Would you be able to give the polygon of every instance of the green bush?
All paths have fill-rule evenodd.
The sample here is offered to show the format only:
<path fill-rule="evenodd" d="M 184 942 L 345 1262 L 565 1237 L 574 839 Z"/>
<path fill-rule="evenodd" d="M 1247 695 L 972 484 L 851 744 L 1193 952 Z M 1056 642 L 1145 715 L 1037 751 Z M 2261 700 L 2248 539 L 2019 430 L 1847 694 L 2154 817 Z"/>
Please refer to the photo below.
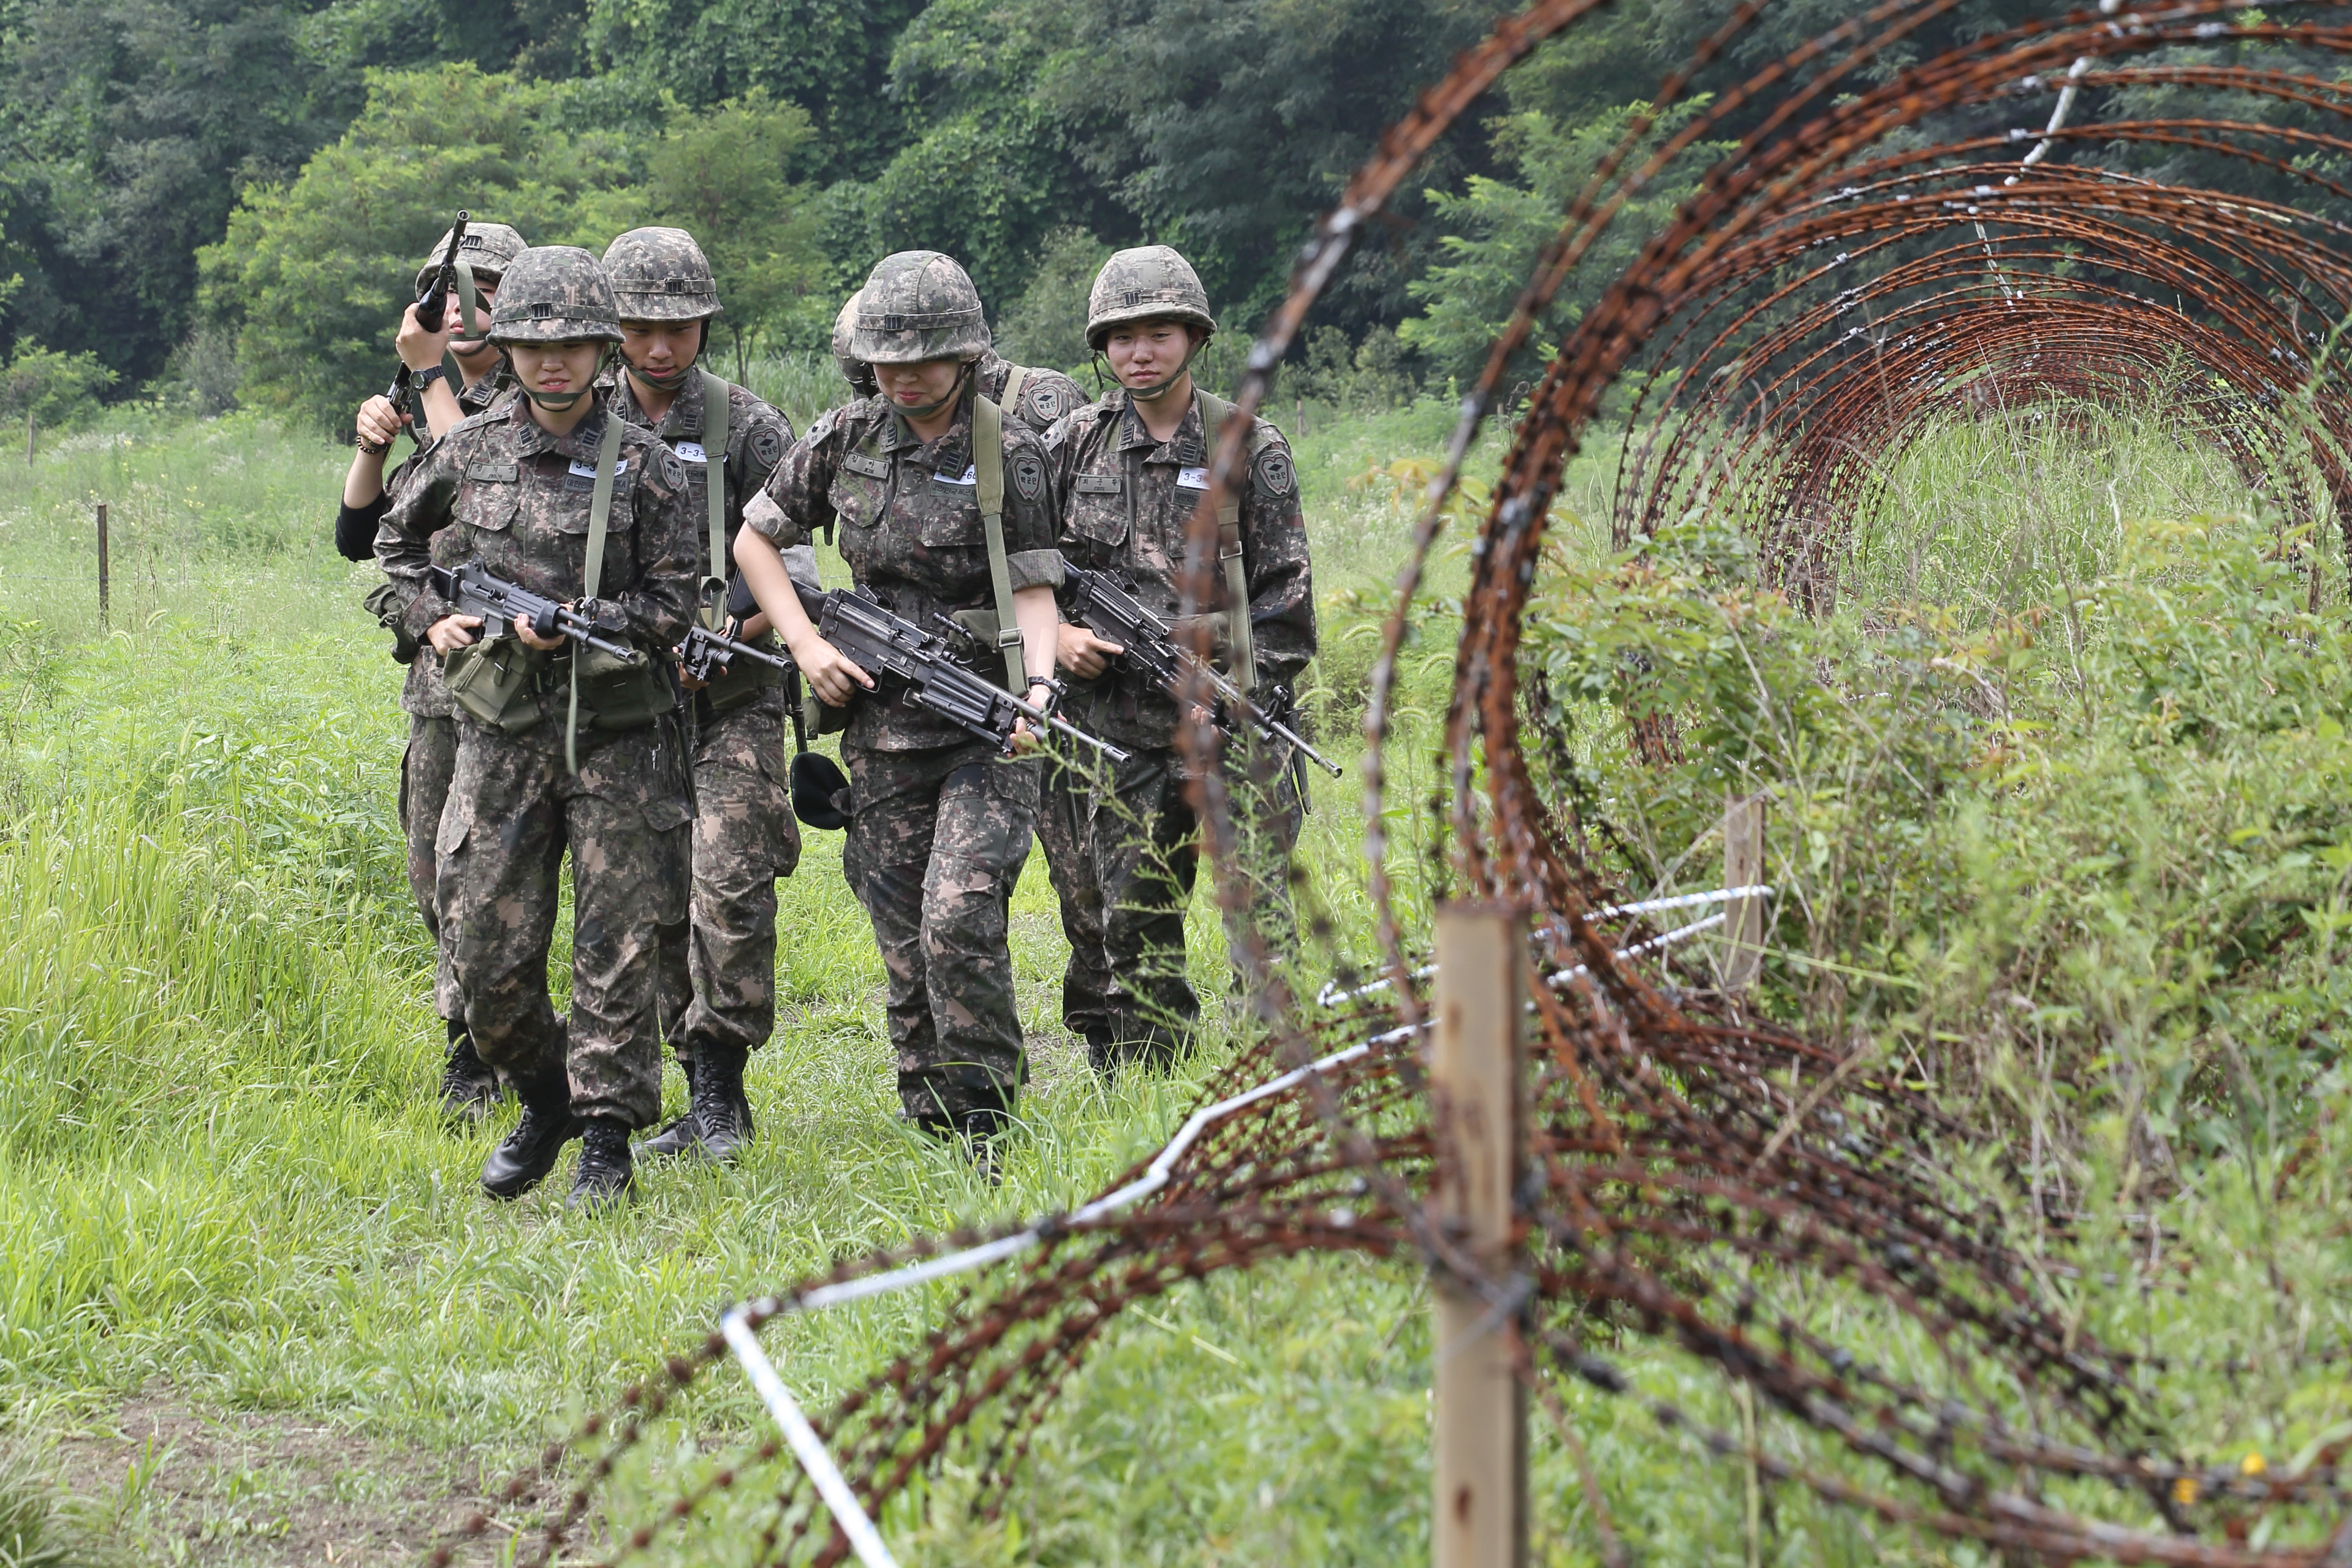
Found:
<path fill-rule="evenodd" d="M 36 340 L 26 337 L 0 370 L 0 418 L 20 423 L 29 413 L 40 427 L 53 429 L 76 424 L 99 409 L 99 395 L 115 383 L 118 375 L 90 353 L 65 353 L 45 349 Z"/>

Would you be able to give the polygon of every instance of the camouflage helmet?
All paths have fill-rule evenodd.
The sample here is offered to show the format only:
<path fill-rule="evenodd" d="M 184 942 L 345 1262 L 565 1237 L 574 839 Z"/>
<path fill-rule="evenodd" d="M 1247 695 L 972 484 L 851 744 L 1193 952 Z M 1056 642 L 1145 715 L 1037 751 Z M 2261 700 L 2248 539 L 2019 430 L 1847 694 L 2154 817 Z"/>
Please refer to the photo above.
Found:
<path fill-rule="evenodd" d="M 1111 329 L 1120 324 L 1150 319 L 1176 319 L 1201 329 L 1204 341 L 1217 330 L 1206 292 L 1192 267 L 1173 248 L 1161 244 L 1118 251 L 1104 264 L 1090 291 L 1087 336 L 1090 349 L 1100 350 Z"/>
<path fill-rule="evenodd" d="M 709 263 L 691 234 L 675 227 L 640 227 L 614 238 L 604 255 L 604 265 L 617 298 L 620 319 L 630 321 L 682 322 L 709 319 L 722 314 L 714 277 Z"/>
<path fill-rule="evenodd" d="M 603 267 L 591 252 L 573 246 L 542 246 L 525 249 L 509 267 L 493 309 L 488 339 L 499 345 L 593 340 L 615 344 L 621 340 L 615 297 Z"/>
<path fill-rule="evenodd" d="M 529 247 L 520 234 L 509 225 L 493 223 L 470 223 L 459 244 L 458 258 L 468 266 L 477 285 L 497 287 L 514 258 Z M 415 278 L 415 294 L 420 298 L 428 287 L 446 249 L 449 236 L 446 230 L 434 244 Z"/>
<path fill-rule="evenodd" d="M 877 388 L 872 369 L 853 354 L 851 349 L 861 293 L 854 293 L 844 301 L 834 326 L 831 342 L 832 352 L 842 375 L 854 390 L 864 395 L 872 395 Z"/>
<path fill-rule="evenodd" d="M 989 339 L 978 293 L 963 268 L 950 256 L 932 251 L 908 251 L 887 256 L 876 266 L 860 292 L 850 346 L 854 357 L 870 365 L 908 363 L 944 359 L 972 361 L 987 349 Z"/>

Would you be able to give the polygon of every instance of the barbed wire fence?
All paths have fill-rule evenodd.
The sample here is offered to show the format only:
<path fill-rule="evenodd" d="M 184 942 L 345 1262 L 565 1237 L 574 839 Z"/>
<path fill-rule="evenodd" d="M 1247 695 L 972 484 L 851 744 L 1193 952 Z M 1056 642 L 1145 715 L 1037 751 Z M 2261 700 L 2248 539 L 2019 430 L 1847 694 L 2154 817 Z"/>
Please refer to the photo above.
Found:
<path fill-rule="evenodd" d="M 755 1562 L 891 1562 L 875 1519 L 950 1456 L 971 1472 L 982 1518 L 998 1513 L 1058 1392 L 1123 1311 L 1190 1281 L 1307 1252 L 1416 1260 L 1516 1333 L 1518 1370 L 1574 1449 L 1552 1381 L 1573 1377 L 1762 1476 L 1877 1519 L 2029 1560 L 2352 1566 L 2352 1528 L 2333 1450 L 2292 1474 L 2173 1458 L 2136 1357 L 2087 1333 L 2053 1300 L 2041 1260 L 2010 1238 L 2028 1186 L 2005 1153 L 1886 1070 L 1756 1018 L 1686 955 L 1720 915 L 1652 925 L 1760 888 L 1628 901 L 1580 856 L 1527 756 L 1561 740 L 1519 693 L 1517 643 L 1561 475 L 1613 386 L 1633 389 L 1616 490 L 1621 538 L 1702 507 L 1741 520 L 1779 582 L 1802 597 L 1832 578 L 1842 531 L 1882 493 L 1885 456 L 1941 421 L 2002 408 L 2108 403 L 2185 386 L 2169 416 L 2300 517 L 2343 507 L 2348 413 L 2326 358 L 2352 300 L 2346 227 L 2261 193 L 2281 180 L 2340 198 L 2352 90 L 2319 72 L 2352 51 L 2352 30 L 2336 7 L 2115 4 L 1987 36 L 1905 66 L 1906 46 L 1958 0 L 1885 0 L 1695 106 L 1695 85 L 1767 8 L 1750 0 L 1668 78 L 1570 204 L 1462 407 L 1444 463 L 1425 488 L 1370 684 L 1363 796 L 1367 874 L 1381 960 L 1369 974 L 1325 951 L 1336 978 L 1314 998 L 1295 994 L 1255 931 L 1213 729 L 1184 735 L 1230 946 L 1248 982 L 1245 1040 L 1173 1139 L 1087 1205 L 1028 1222 L 926 1239 L 739 1302 L 708 1336 L 555 1443 L 432 1553 L 444 1565 L 499 1511 L 530 1506 L 517 1560 L 546 1564 L 593 1531 L 598 1561 L 618 1564 L 696 1525 L 722 1494 L 765 1494 Z M 1533 1025 L 1525 1098 L 1531 1175 L 1514 1200 L 1528 1240 L 1507 1272 L 1488 1269 L 1430 1215 L 1432 1181 L 1453 1155 L 1432 1113 L 1423 1059 L 1432 972 L 1400 909 L 1385 823 L 1401 655 L 1464 465 L 1562 288 L 1632 203 L 1706 141 L 1734 145 L 1562 338 L 1525 403 L 1476 541 L 1444 737 L 1446 873 L 1454 893 L 1528 912 Z M 1237 403 L 1254 413 L 1320 293 L 1424 155 L 1514 65 L 1601 7 L 1599 0 L 1540 0 L 1474 47 L 1388 134 L 1301 249 L 1291 292 L 1254 344 Z M 923 1335 L 825 1410 L 803 1412 L 757 1337 L 775 1320 L 947 1280 L 958 1291 Z M 667 1505 L 634 1524 L 596 1515 L 602 1483 L 717 1364 L 732 1356 L 749 1374 L 782 1435 L 682 1469 Z M 1589 1333 L 1594 1327 L 1692 1354 L 1854 1462 L 1832 1471 L 1644 1392 Z M 1246 422 L 1229 427 L 1188 539 L 1187 599 L 1212 597 L 1218 499 L 1244 479 Z M 1747 1282 L 1761 1272 L 1850 1291 L 1879 1317 L 1835 1336 Z M 2119 160 L 2128 149 L 2191 154 L 2202 178 L 2242 176 L 2245 191 L 2167 183 Z M 1624 1560 L 1588 1469 L 1583 1480 L 1607 1560 Z M 2135 108 L 2187 98 L 2210 114 L 2156 118 Z M 2247 103 L 2290 109 L 2277 120 L 2230 115 Z M 2037 1229 L 2069 1222 L 2037 1193 Z"/>

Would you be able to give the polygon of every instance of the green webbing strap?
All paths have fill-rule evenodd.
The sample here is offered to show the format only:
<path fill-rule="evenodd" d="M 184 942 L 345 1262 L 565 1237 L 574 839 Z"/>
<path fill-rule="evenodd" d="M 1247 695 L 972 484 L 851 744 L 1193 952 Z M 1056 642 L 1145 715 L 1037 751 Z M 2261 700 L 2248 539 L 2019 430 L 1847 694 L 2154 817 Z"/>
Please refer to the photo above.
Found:
<path fill-rule="evenodd" d="M 461 328 L 467 340 L 480 341 L 480 330 L 477 311 L 477 287 L 469 263 L 461 257 L 454 265 L 454 272 L 461 306 Z"/>
<path fill-rule="evenodd" d="M 1022 636 L 1015 615 L 1002 522 L 1003 497 L 1003 416 L 998 405 L 975 393 L 973 430 L 973 457 L 978 507 L 981 512 L 999 624 L 997 642 L 1004 661 L 1008 688 L 1017 695 L 1024 690 L 1026 677 L 1022 654 Z"/>
<path fill-rule="evenodd" d="M 1230 606 L 1228 626 L 1232 653 L 1232 677 L 1245 695 L 1255 691 L 1254 633 L 1239 520 L 1242 486 L 1249 481 L 1244 473 L 1229 489 L 1218 507 L 1219 554 L 1223 567 Z M 1206 460 L 1213 464 L 1224 423 L 1234 411 L 1234 405 L 1195 387 L 1195 399 L 1202 421 Z M 1260 444 L 1253 427 L 1250 454 L 1254 457 Z"/>
<path fill-rule="evenodd" d="M 725 616 L 725 591 L 729 574 L 726 562 L 725 457 L 729 441 L 730 384 L 706 370 L 701 372 L 705 408 L 702 423 L 710 554 L 709 573 L 704 583 L 704 622 L 715 631 Z"/>
<path fill-rule="evenodd" d="M 615 477 L 615 465 L 621 440 L 622 422 L 615 411 L 604 409 L 605 427 L 600 445 L 593 486 L 584 568 L 584 599 L 596 599 L 601 580 L 601 567 Z M 576 739 L 579 702 L 581 644 L 573 640 L 565 745 L 567 770 L 577 776 Z"/>
<path fill-rule="evenodd" d="M 1000 402 L 1000 409 L 1013 410 L 1018 417 L 1020 393 L 1032 371 L 1028 367 L 1014 365 L 1010 367 Z"/>

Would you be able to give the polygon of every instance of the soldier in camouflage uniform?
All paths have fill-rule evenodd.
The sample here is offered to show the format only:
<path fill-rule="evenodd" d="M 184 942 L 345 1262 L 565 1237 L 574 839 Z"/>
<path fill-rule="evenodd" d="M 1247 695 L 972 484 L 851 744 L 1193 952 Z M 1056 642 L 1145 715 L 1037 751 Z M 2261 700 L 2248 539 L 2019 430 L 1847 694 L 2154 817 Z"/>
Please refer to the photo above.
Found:
<path fill-rule="evenodd" d="M 659 993 L 662 1025 L 688 1082 L 689 1108 L 637 1152 L 660 1157 L 690 1151 L 728 1161 L 756 1130 L 743 1086 L 745 1062 L 773 1031 L 775 1009 L 777 879 L 793 873 L 801 848 L 786 778 L 787 687 L 778 672 L 749 662 L 692 696 L 697 808 L 689 922 L 663 932 Z M 630 230 L 612 242 L 603 259 L 619 300 L 622 368 L 610 382 L 612 405 L 625 420 L 655 429 L 687 464 L 693 514 L 705 530 L 709 585 L 725 583 L 744 502 L 758 493 L 794 437 L 784 416 L 751 392 L 697 368 L 720 306 L 710 266 L 690 234 L 675 227 Z M 726 398 L 725 450 L 709 454 L 713 394 Z M 721 487 L 719 534 L 712 538 L 709 489 L 715 460 Z M 753 614 L 738 632 L 773 648 L 763 619 Z M 713 602 L 704 612 L 727 622 L 725 609 Z"/>
<path fill-rule="evenodd" d="M 1060 662 L 1074 678 L 1065 714 L 1073 723 L 1133 753 L 1103 779 L 1067 765 L 1050 772 L 1039 826 L 1072 953 L 1064 981 L 1064 1019 L 1105 1071 L 1129 1060 L 1170 1061 L 1198 1020 L 1199 1003 L 1186 977 L 1184 912 L 1197 874 L 1198 822 L 1187 800 L 1176 705 L 1163 687 L 1118 661 L 1116 647 L 1075 626 L 1063 628 Z M 1231 408 L 1195 389 L 1187 366 L 1216 328 L 1194 270 L 1170 246 L 1122 250 L 1102 268 L 1090 296 L 1088 339 L 1123 384 L 1060 422 L 1046 438 L 1062 512 L 1061 549 L 1068 563 L 1121 577 L 1148 608 L 1176 622 L 1187 528 L 1205 489 L 1212 419 L 1221 424 Z M 1256 701 L 1275 706 L 1316 652 L 1309 554 L 1294 467 L 1283 435 L 1262 419 L 1248 434 L 1249 466 L 1235 520 L 1246 604 L 1234 604 L 1230 576 L 1221 574 L 1211 612 L 1223 668 L 1244 685 L 1254 663 Z M 1249 737 L 1228 741 L 1229 780 L 1255 915 L 1277 949 L 1291 941 L 1286 863 L 1297 830 L 1299 801 L 1289 758 L 1265 753 Z"/>
<path fill-rule="evenodd" d="M 981 393 L 1042 434 L 1063 416 L 1085 405 L 1088 401 L 1076 382 L 1062 371 L 1013 365 L 998 355 L 992 345 L 974 367 Z"/>
<path fill-rule="evenodd" d="M 934 1134 L 966 1135 L 984 1160 L 988 1140 L 1008 1122 L 1026 1067 L 1008 946 L 1008 903 L 1028 853 L 1039 794 L 1038 762 L 1007 759 L 897 690 L 882 690 L 820 637 L 785 580 L 777 552 L 835 525 L 858 587 L 919 626 L 952 615 L 987 648 L 972 667 L 1001 680 L 996 632 L 1010 609 L 1031 685 L 1048 684 L 1055 633 L 1052 589 L 1061 580 L 1044 452 L 1037 436 L 1017 419 L 1002 419 L 996 456 L 1004 480 L 1001 541 L 1011 605 L 995 601 L 988 533 L 977 504 L 976 424 L 984 415 L 971 372 L 987 343 L 978 298 L 961 267 L 938 253 L 908 252 L 877 264 L 861 294 L 851 355 L 875 369 L 882 395 L 825 413 L 776 470 L 736 545 L 737 562 L 820 699 L 836 710 L 855 701 L 841 747 L 853 789 L 844 872 L 872 921 L 887 974 L 887 1016 L 905 1114 Z"/>
<path fill-rule="evenodd" d="M 427 333 L 415 320 L 413 304 L 404 314 L 397 345 L 404 362 L 432 378 L 425 388 L 426 429 L 436 434 L 490 405 L 514 386 L 500 350 L 485 338 L 487 325 L 506 266 L 526 247 L 520 233 L 506 225 L 473 224 L 461 243 L 459 263 L 470 274 L 477 298 L 473 321 L 468 323 L 462 291 L 453 289 L 441 329 Z M 408 666 L 401 702 L 410 719 L 410 737 L 403 763 L 399 798 L 409 883 L 425 924 L 438 944 L 434 842 L 457 752 L 455 710 L 439 681 L 437 659 L 417 657 L 417 646 L 398 630 L 401 597 L 388 585 L 371 595 L 367 603 L 395 633 L 395 658 Z M 384 461 L 404 419 L 380 395 L 367 401 L 355 417 L 359 445 L 346 481 L 337 528 L 338 552 L 352 561 L 373 559 L 377 527 L 411 467 L 404 464 L 386 480 Z M 454 1117 L 479 1119 L 499 1096 L 498 1080 L 472 1045 L 445 949 L 436 960 L 436 1006 L 449 1038 L 441 1086 L 443 1105 Z M 446 250 L 446 232 L 419 269 L 414 288 L 421 296 Z M 458 366 L 465 383 L 451 402 L 441 367 L 445 349 Z"/>
<path fill-rule="evenodd" d="M 380 529 L 377 556 L 406 597 L 405 629 L 441 655 L 447 689 L 459 708 L 457 763 L 436 836 L 438 913 L 476 1047 L 522 1100 L 523 1117 L 483 1168 L 485 1190 L 510 1199 L 545 1177 L 572 1137 L 584 1137 L 572 1202 L 618 1202 L 633 1186 L 628 1133 L 658 1114 L 660 1070 L 655 989 L 658 930 L 685 911 L 691 787 L 668 654 L 690 624 L 706 556 L 682 461 L 652 432 L 625 423 L 593 390 L 604 346 L 621 338 L 613 290 L 594 256 L 569 246 L 528 249 L 508 268 L 490 333 L 511 354 L 521 394 L 463 422 L 422 454 Z M 559 601 L 594 598 L 644 657 L 634 665 L 520 623 L 483 626 L 435 591 L 427 565 L 456 567 L 478 557 L 491 572 Z M 551 1007 L 546 970 L 565 851 L 572 854 L 574 914 L 572 1009 L 565 1021 Z M 600 519 L 596 496 L 609 486 L 609 514 Z"/>

